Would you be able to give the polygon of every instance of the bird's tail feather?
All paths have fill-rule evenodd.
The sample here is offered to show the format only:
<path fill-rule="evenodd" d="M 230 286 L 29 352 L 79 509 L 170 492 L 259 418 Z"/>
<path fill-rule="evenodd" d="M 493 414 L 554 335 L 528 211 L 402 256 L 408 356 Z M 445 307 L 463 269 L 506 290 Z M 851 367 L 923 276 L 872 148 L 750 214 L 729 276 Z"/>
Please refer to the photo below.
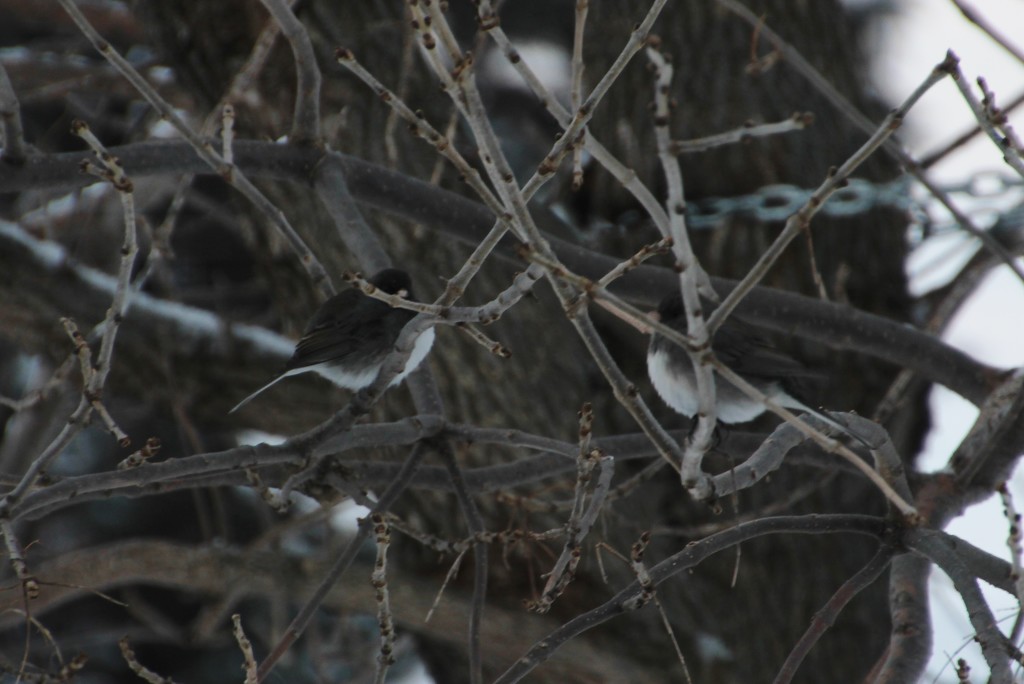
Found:
<path fill-rule="evenodd" d="M 236 412 L 243 407 L 260 394 L 275 384 L 287 375 L 283 374 L 276 377 L 246 397 L 236 405 L 229 411 L 229 414 Z"/>
<path fill-rule="evenodd" d="M 803 407 L 805 411 L 819 420 L 823 422 L 858 441 L 870 450 L 878 447 L 872 444 L 855 432 L 835 419 L 830 417 L 822 411 L 817 411 L 808 407 Z"/>
<path fill-rule="evenodd" d="M 799 404 L 790 407 L 808 413 L 855 440 L 870 450 L 877 448 L 876 445 L 872 445 L 864 438 L 849 428 L 832 418 L 823 411 L 817 410 L 794 400 L 792 403 Z"/>

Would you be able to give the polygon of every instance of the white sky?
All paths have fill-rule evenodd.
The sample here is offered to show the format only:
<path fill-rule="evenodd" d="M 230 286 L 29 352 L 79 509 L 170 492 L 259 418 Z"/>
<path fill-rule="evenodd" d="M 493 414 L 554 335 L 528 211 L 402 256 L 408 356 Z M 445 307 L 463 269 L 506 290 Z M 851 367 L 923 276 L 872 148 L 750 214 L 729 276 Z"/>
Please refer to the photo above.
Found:
<path fill-rule="evenodd" d="M 894 2 L 901 12 L 879 24 L 880 51 L 872 71 L 876 85 L 890 103 L 902 100 L 943 57 L 950 48 L 961 58 L 960 67 L 971 84 L 982 75 L 996 94 L 996 103 L 1007 103 L 1024 90 L 1024 67 L 960 14 L 949 0 L 905 0 Z M 944 339 L 982 361 L 1000 367 L 1024 366 L 1024 285 L 1004 267 L 993 273 L 956 318 Z M 932 577 L 932 605 L 936 630 L 934 651 L 927 682 L 956 682 L 956 676 L 948 664 L 950 659 L 965 658 L 972 667 L 973 680 L 984 681 L 988 672 L 978 646 L 971 641 L 972 631 L 963 605 L 943 573 L 935 571 Z M 917 156 L 923 156 L 955 137 L 974 120 L 955 86 L 947 81 L 932 90 L 910 114 L 903 137 Z M 969 403 L 941 388 L 931 398 L 935 428 L 920 459 L 923 470 L 941 469 L 978 414 Z M 1005 540 L 1009 531 L 999 501 L 994 498 L 970 510 L 950 526 L 948 531 L 1004 558 L 1009 557 Z M 999 170 L 1012 177 L 1014 172 L 1001 160 L 1001 154 L 985 136 L 981 136 L 934 169 L 933 178 L 941 182 L 960 182 L 981 171 Z M 1024 48 L 1020 28 L 1024 26 L 1024 3 L 1019 0 L 965 0 L 1008 38 L 1017 37 L 1016 48 Z M 967 244 L 953 245 L 946 240 L 947 258 L 937 260 L 938 251 L 915 255 L 908 267 L 913 276 L 927 263 L 930 285 L 940 278 L 936 264 L 952 265 L 969 255 Z M 997 615 L 1011 625 L 1016 613 L 1015 602 L 1004 594 L 983 585 Z M 1018 508 L 1024 507 L 1024 479 L 1019 472 L 1010 484 Z M 1017 130 L 1024 131 L 1024 116 L 1013 116 Z M 926 287 L 923 276 L 916 281 L 917 288 Z M 1022 201 L 1019 192 L 1012 199 Z"/>

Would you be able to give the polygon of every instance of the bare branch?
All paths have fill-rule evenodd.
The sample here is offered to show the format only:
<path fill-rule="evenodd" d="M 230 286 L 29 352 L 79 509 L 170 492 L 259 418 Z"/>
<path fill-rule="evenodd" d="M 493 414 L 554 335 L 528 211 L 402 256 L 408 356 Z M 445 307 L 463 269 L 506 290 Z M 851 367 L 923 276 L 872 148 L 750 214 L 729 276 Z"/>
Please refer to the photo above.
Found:
<path fill-rule="evenodd" d="M 110 175 L 110 181 L 121 199 L 124 215 L 124 239 L 121 249 L 121 259 L 112 303 L 100 328 L 103 331 L 95 371 L 87 381 L 86 393 L 98 398 L 110 372 L 114 343 L 118 329 L 127 311 L 129 303 L 128 296 L 132 270 L 138 250 L 133 185 L 120 163 L 90 131 L 85 122 L 75 120 L 72 124 L 72 132 L 87 142 Z"/>
<path fill-rule="evenodd" d="M 571 105 L 574 110 L 579 110 L 582 103 L 582 87 L 584 67 L 583 56 L 583 46 L 586 22 L 589 6 L 589 0 L 576 0 L 575 25 L 571 66 Z M 579 190 L 583 182 L 582 159 L 582 149 L 574 146 L 573 153 L 573 175 L 572 186 L 573 190 Z"/>
<path fill-rule="evenodd" d="M 1024 606 L 1024 566 L 1022 566 L 1022 556 L 1024 556 L 1024 548 L 1022 548 L 1021 514 L 1017 512 L 1011 493 L 1005 484 L 998 488 L 1009 530 L 1007 544 L 1010 555 L 1015 594 L 1018 604 Z"/>
<path fill-rule="evenodd" d="M 978 12 L 961 0 L 950 0 L 970 22 L 975 24 L 983 31 L 995 42 L 1015 58 L 1019 62 L 1024 63 L 1024 53 L 1018 49 L 1008 40 L 989 22 Z"/>
<path fill-rule="evenodd" d="M 928 579 L 931 563 L 916 554 L 900 554 L 892 560 L 889 582 L 889 608 L 892 624 L 888 648 L 866 679 L 881 684 L 898 684 L 918 680 L 925 670 L 932 647 L 932 628 L 929 610 Z"/>
<path fill-rule="evenodd" d="M 373 515 L 388 511 L 405 489 L 418 467 L 425 453 L 422 444 L 417 444 L 410 452 L 399 472 L 380 497 L 368 516 L 362 520 L 356 533 L 337 557 L 334 563 L 311 596 L 289 625 L 284 635 L 260 665 L 258 673 L 258 681 L 265 681 L 274 666 L 304 631 L 331 589 L 350 566 L 362 544 L 368 539 L 372 529 L 370 521 Z"/>
<path fill-rule="evenodd" d="M 234 107 L 230 103 L 223 106 L 221 119 L 222 125 L 221 131 L 222 149 L 222 156 L 227 164 L 234 164 L 233 150 L 235 113 Z"/>
<path fill-rule="evenodd" d="M 946 76 L 945 62 L 933 70 L 915 90 L 899 107 L 891 112 L 868 140 L 818 187 L 803 208 L 788 219 L 782 232 L 751 269 L 742 281 L 716 309 L 708 321 L 708 326 L 712 331 L 716 330 L 732 312 L 740 300 L 754 284 L 760 281 L 792 240 L 809 226 L 812 219 L 831 195 L 848 179 L 855 169 L 886 142 L 899 127 L 908 110 L 934 85 Z"/>
<path fill-rule="evenodd" d="M 129 666 L 132 672 L 149 684 L 175 684 L 173 679 L 159 675 L 147 668 L 138 661 L 127 636 L 118 641 L 121 654 Z"/>
<path fill-rule="evenodd" d="M 895 551 L 891 547 L 883 546 L 867 564 L 837 590 L 823 608 L 816 613 L 808 629 L 794 647 L 774 679 L 775 684 L 787 684 L 792 681 L 801 663 L 826 630 L 830 628 L 845 606 L 862 591 L 875 582 L 889 566 Z"/>
<path fill-rule="evenodd" d="M 803 420 L 784 408 L 776 404 L 736 373 L 715 358 L 713 364 L 717 373 L 733 385 L 764 404 L 770 411 L 783 418 L 828 451 L 839 455 L 848 461 L 869 479 L 904 516 L 916 518 L 917 512 L 914 506 L 894 489 L 892 485 L 848 448 L 811 427 Z"/>
<path fill-rule="evenodd" d="M 717 420 L 715 378 L 709 362 L 711 356 L 711 335 L 715 329 L 706 324 L 700 295 L 714 294 L 708 276 L 697 259 L 690 243 L 685 220 L 685 203 L 682 172 L 677 158 L 671 153 L 670 108 L 669 96 L 673 74 L 672 64 L 655 47 L 647 47 L 647 55 L 655 71 L 654 115 L 655 135 L 659 157 L 668 188 L 665 211 L 669 217 L 669 237 L 672 241 L 672 249 L 676 262 L 674 266 L 679 274 L 679 288 L 685 309 L 687 332 L 693 344 L 686 347 L 697 383 L 698 405 L 698 418 L 692 437 L 686 441 L 681 468 L 681 477 L 684 487 L 690 488 L 706 480 L 701 468 L 702 459 L 712 447 Z"/>
<path fill-rule="evenodd" d="M 784 41 L 762 19 L 736 0 L 716 0 L 722 5 L 745 21 L 768 39 L 785 60 L 801 74 L 841 112 L 855 125 L 870 136 L 875 129 L 875 125 L 869 118 L 859 111 L 819 72 L 796 50 Z M 1024 283 L 1024 270 L 988 232 L 979 229 L 924 172 L 923 167 L 900 145 L 891 139 L 885 142 L 884 149 L 895 157 L 903 167 L 928 189 L 954 216 L 961 227 L 979 240 L 1013 270 L 1019 279 Z M 950 51 L 940 67 L 945 71 L 951 60 L 954 65 L 959 59 Z"/>
<path fill-rule="evenodd" d="M 260 0 L 281 27 L 283 34 L 291 46 L 295 61 L 297 81 L 292 129 L 290 140 L 296 144 L 307 144 L 320 145 L 322 136 L 320 128 L 320 98 L 321 76 L 309 35 L 304 26 L 298 20 L 285 0 Z"/>
<path fill-rule="evenodd" d="M 906 540 L 909 547 L 935 563 L 949 576 L 962 599 L 975 632 L 975 639 L 980 643 L 985 660 L 991 670 L 991 681 L 995 684 L 1011 684 L 1013 680 L 1005 640 L 975 578 L 964 565 L 955 552 L 945 541 L 936 536 L 924 533 L 916 534 L 912 532 Z"/>
<path fill-rule="evenodd" d="M 483 538 L 486 533 L 486 527 L 477 505 L 470 495 L 462 468 L 458 466 L 450 441 L 446 440 L 438 444 L 438 450 L 443 462 L 471 538 L 476 540 L 473 545 L 474 569 L 473 592 L 469 620 L 467 641 L 470 667 L 470 680 L 472 684 L 481 684 L 483 675 L 483 663 L 481 634 L 488 582 L 488 547 Z"/>
<path fill-rule="evenodd" d="M 590 447 L 590 424 L 592 417 L 590 405 L 586 403 L 581 411 L 580 426 L 580 449 L 577 459 L 577 477 L 568 521 L 565 525 L 566 540 L 562 551 L 548 575 L 548 579 L 539 599 L 530 602 L 527 607 L 534 612 L 545 613 L 562 593 L 575 576 L 575 572 L 582 555 L 582 545 L 601 511 L 609 493 L 611 480 L 614 472 L 614 459 Z M 599 475 L 590 503 L 586 504 L 586 496 L 594 468 L 599 467 Z"/>
<path fill-rule="evenodd" d="M 391 266 L 391 260 L 377 234 L 369 226 L 351 194 L 344 169 L 336 157 L 324 157 L 318 167 L 313 180 L 314 189 L 334 221 L 340 239 L 362 267 L 373 273 Z"/>
<path fill-rule="evenodd" d="M 246 636 L 243 629 L 240 614 L 234 614 L 231 616 L 233 628 L 233 634 L 243 655 L 244 663 L 243 667 L 246 674 L 244 684 L 257 684 L 257 665 L 250 640 Z"/>
<path fill-rule="evenodd" d="M 99 53 L 110 62 L 164 118 L 178 130 L 200 158 L 216 173 L 247 197 L 282 233 L 289 241 L 310 275 L 313 283 L 327 296 L 333 294 L 333 288 L 324 269 L 286 218 L 249 180 L 236 165 L 228 164 L 214 149 L 210 143 L 201 139 L 178 115 L 174 110 L 138 72 L 99 34 L 71 0 L 59 0 L 60 4 Z"/>
<path fill-rule="evenodd" d="M 933 337 L 881 317 L 797 295 L 764 288 L 754 288 L 741 307 L 745 319 L 769 329 L 820 342 L 836 349 L 849 349 L 919 371 L 924 377 L 946 386 L 976 404 L 983 401 L 999 371 L 977 361 Z M 331 152 L 342 160 L 353 196 L 359 201 L 402 217 L 427 223 L 455 238 L 476 244 L 494 224 L 493 215 L 481 206 L 459 196 L 346 156 Z M 40 188 L 82 185 L 88 182 L 78 171 L 81 153 L 44 156 L 16 170 L 0 164 L 0 191 L 15 191 L 33 185 Z M 240 141 L 234 146 L 240 167 L 254 169 L 263 176 L 305 182 L 309 165 L 315 164 L 318 155 L 267 143 Z M 155 143 L 110 149 L 138 177 L 199 171 L 206 167 L 181 143 Z M 615 291 L 640 302 L 657 303 L 657 293 L 667 292 L 679 279 L 669 270 L 640 266 L 615 282 Z M 66 268 L 62 248 L 52 243 L 40 243 L 12 224 L 0 224 L 0 239 L 7 243 L 0 256 L 33 249 L 36 261 L 48 272 Z M 546 236 L 567 269 L 598 279 L 622 261 Z M 159 302 L 142 292 L 135 296 L 132 311 L 189 311 L 210 320 L 210 333 L 222 330 L 211 314 L 168 302 Z M 76 264 L 69 273 L 82 279 L 77 286 L 92 290 L 111 281 L 101 274 Z M 712 277 L 714 289 L 727 294 L 736 282 Z M 519 258 L 512 249 L 500 249 L 495 253 L 516 262 Z M 291 352 L 291 343 L 284 343 L 279 352 L 283 360 Z M 181 330 L 172 323 L 171 330 Z"/>
<path fill-rule="evenodd" d="M 399 116 L 409 124 L 412 131 L 433 147 L 455 167 L 481 200 L 499 217 L 503 216 L 504 211 L 494 194 L 485 184 L 478 170 L 469 164 L 450 140 L 431 125 L 423 116 L 416 113 L 357 61 L 353 52 L 340 48 L 336 53 L 337 62 L 347 68 L 362 81 Z"/>
<path fill-rule="evenodd" d="M 978 83 L 985 99 L 980 103 L 963 75 L 957 61 L 952 61 L 949 72 L 962 96 L 969 106 L 980 127 L 1002 153 L 1005 162 L 1020 175 L 1024 177 L 1024 161 L 1021 157 L 1024 148 L 1008 123 L 1005 115 L 995 106 L 995 96 L 988 88 L 984 79 L 979 78 Z"/>
<path fill-rule="evenodd" d="M 689 545 L 684 549 L 649 569 L 649 577 L 654 586 L 699 563 L 710 555 L 755 537 L 783 532 L 821 534 L 845 532 L 879 537 L 883 534 L 884 522 L 865 516 L 819 515 L 804 518 L 798 517 L 765 518 L 742 524 Z M 640 581 L 635 581 L 600 606 L 577 616 L 540 640 L 496 680 L 495 684 L 507 684 L 520 681 L 534 669 L 549 659 L 557 649 L 576 636 L 621 614 L 639 599 L 643 591 Z"/>
<path fill-rule="evenodd" d="M 380 630 L 381 647 L 377 659 L 378 664 L 374 680 L 374 684 L 384 684 L 389 667 L 395 662 L 394 656 L 395 626 L 390 604 L 390 594 L 387 581 L 387 551 L 390 545 L 390 534 L 388 526 L 382 515 L 376 514 L 371 517 L 376 541 L 377 556 L 371 576 L 371 584 L 375 590 L 375 596 L 378 606 L 378 623 Z"/>
<path fill-rule="evenodd" d="M 796 112 L 787 119 L 778 122 L 761 124 L 749 123 L 740 128 L 727 132 L 692 140 L 675 141 L 671 143 L 670 149 L 673 154 L 681 155 L 707 151 L 722 146 L 744 142 L 759 137 L 766 137 L 805 129 L 813 123 L 815 117 L 809 112 Z"/>
<path fill-rule="evenodd" d="M 2 118 L 3 132 L 3 149 L 0 159 L 15 165 L 22 164 L 26 159 L 26 147 L 21 118 L 20 105 L 9 79 L 5 68 L 0 64 L 0 118 Z"/>

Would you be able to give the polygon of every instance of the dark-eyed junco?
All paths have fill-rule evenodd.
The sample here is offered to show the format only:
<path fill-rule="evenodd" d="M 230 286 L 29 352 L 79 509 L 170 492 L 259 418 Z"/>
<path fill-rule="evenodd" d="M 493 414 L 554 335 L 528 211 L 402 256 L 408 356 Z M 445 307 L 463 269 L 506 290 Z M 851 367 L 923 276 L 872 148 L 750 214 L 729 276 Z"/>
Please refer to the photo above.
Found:
<path fill-rule="evenodd" d="M 867 446 L 864 439 L 821 412 L 813 409 L 797 398 L 801 393 L 803 383 L 818 376 L 798 361 L 776 348 L 752 327 L 731 317 L 713 335 L 712 348 L 717 358 L 779 406 L 811 414 Z M 647 359 L 648 372 L 655 389 L 668 406 L 685 416 L 692 417 L 698 412 L 699 401 L 696 377 L 691 359 L 684 349 L 655 332 L 650 342 Z M 761 415 L 766 409 L 765 405 L 716 375 L 715 380 L 717 420 L 727 424 L 744 423 Z M 687 322 L 681 295 L 677 291 L 664 298 L 653 316 L 669 327 L 686 334 Z"/>
<path fill-rule="evenodd" d="M 392 351 L 402 329 L 416 314 L 410 310 L 394 308 L 355 289 L 349 289 L 334 296 L 322 304 L 312 317 L 284 370 L 266 384 L 241 401 L 230 412 L 235 412 L 265 390 L 285 377 L 307 372 L 314 372 L 341 387 L 356 390 L 369 386 L 376 378 L 388 354 Z M 411 280 L 406 272 L 396 269 L 384 269 L 367 280 L 382 291 L 411 299 Z M 432 346 L 435 335 L 432 327 L 418 335 L 404 368 L 389 385 L 396 386 L 423 361 Z"/>

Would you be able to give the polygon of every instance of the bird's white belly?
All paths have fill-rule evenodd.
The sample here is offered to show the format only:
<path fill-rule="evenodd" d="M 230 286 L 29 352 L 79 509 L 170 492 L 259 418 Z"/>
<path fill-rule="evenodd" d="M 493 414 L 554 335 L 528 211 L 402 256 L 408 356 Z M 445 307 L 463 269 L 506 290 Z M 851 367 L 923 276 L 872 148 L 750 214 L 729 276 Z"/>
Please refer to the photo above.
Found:
<path fill-rule="evenodd" d="M 395 386 L 400 383 L 423 362 L 432 347 L 435 337 L 435 329 L 431 327 L 418 335 L 413 345 L 413 348 L 403 370 L 398 374 L 390 384 L 390 386 Z"/>
<path fill-rule="evenodd" d="M 358 390 L 370 385 L 379 373 L 380 365 L 374 365 L 355 371 L 328 362 L 324 362 L 313 366 L 289 371 L 289 374 L 312 370 L 337 386 L 353 390 Z"/>
<path fill-rule="evenodd" d="M 686 416 L 693 417 L 699 412 L 699 396 L 693 372 L 682 372 L 677 368 L 673 368 L 666 351 L 661 350 L 647 356 L 648 370 L 654 388 L 669 407 Z M 714 377 L 716 384 L 716 412 L 718 421 L 729 424 L 742 423 L 752 420 L 765 411 L 764 404 L 747 396 L 737 389 L 726 383 L 722 383 L 716 373 Z"/>
<path fill-rule="evenodd" d="M 668 353 L 660 350 L 647 356 L 648 372 L 654 387 L 664 402 L 674 410 L 689 417 L 693 417 L 698 411 L 699 403 L 696 386 L 689 375 L 676 372 L 670 368 Z"/>
<path fill-rule="evenodd" d="M 312 370 L 326 379 L 338 386 L 354 390 L 358 390 L 368 386 L 377 378 L 383 364 L 371 365 L 356 371 L 327 362 L 290 371 L 285 375 L 290 375 Z M 401 383 L 408 375 L 420 365 L 431 349 L 435 336 L 434 328 L 429 328 L 418 336 L 414 342 L 412 351 L 402 371 L 396 375 L 389 386 L 393 387 Z"/>

